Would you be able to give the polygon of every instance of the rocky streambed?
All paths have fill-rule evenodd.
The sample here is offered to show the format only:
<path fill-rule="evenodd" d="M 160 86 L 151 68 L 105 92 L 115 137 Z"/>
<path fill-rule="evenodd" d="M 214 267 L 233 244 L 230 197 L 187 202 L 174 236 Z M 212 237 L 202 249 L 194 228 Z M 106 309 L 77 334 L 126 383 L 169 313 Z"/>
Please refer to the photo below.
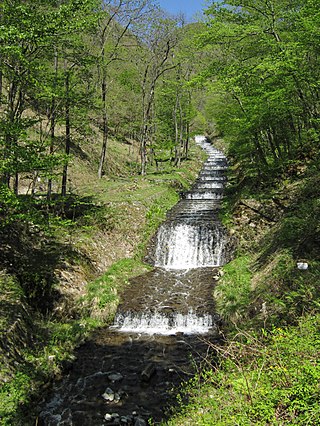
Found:
<path fill-rule="evenodd" d="M 67 375 L 60 381 L 55 383 L 49 396 L 39 404 L 36 424 L 45 426 L 62 425 L 85 426 L 108 425 L 129 425 L 140 426 L 148 424 L 148 420 L 152 419 L 155 424 L 163 420 L 172 413 L 172 409 L 175 405 L 176 397 L 180 384 L 192 377 L 211 361 L 207 342 L 218 339 L 217 335 L 210 334 L 199 337 L 192 335 L 171 335 L 165 336 L 140 334 L 129 334 L 116 331 L 101 329 L 94 337 L 79 348 L 76 354 L 77 358 Z"/>

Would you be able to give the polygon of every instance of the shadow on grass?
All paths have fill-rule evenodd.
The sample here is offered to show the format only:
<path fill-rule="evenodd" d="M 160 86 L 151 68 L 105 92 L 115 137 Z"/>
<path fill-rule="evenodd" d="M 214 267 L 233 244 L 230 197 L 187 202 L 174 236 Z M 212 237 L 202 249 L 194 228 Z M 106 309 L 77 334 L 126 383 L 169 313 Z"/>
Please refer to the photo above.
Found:
<path fill-rule="evenodd" d="M 11 212 L 11 219 L 8 224 L 0 227 L 0 268 L 16 278 L 24 292 L 28 303 L 35 309 L 43 314 L 49 313 L 60 295 L 56 287 L 58 283 L 56 273 L 57 269 L 66 269 L 65 263 L 66 259 L 69 264 L 90 263 L 90 259 L 75 249 L 67 242 L 61 242 L 56 239 L 55 232 L 48 226 L 49 218 L 57 220 L 55 226 L 62 230 L 72 226 L 81 226 L 81 220 L 91 215 L 98 215 L 103 207 L 95 205 L 91 197 L 78 197 L 73 195 L 63 199 L 57 196 L 53 197 L 50 203 L 40 199 L 32 200 L 24 195 L 19 201 L 21 211 L 28 203 L 28 213 L 22 219 L 19 211 Z"/>

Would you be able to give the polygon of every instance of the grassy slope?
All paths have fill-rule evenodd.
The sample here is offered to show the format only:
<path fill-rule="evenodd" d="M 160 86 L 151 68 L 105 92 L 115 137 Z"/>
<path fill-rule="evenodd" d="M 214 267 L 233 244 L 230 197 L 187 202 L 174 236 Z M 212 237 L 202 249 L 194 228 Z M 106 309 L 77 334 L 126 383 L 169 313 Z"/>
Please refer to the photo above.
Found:
<path fill-rule="evenodd" d="M 32 395 L 36 394 L 52 377 L 60 374 L 61 368 L 73 359 L 73 349 L 97 327 L 109 323 L 115 312 L 121 292 L 130 278 L 146 271 L 150 267 L 142 261 L 148 241 L 165 216 L 167 210 L 177 202 L 179 192 L 190 185 L 200 167 L 203 154 L 196 146 L 191 148 L 190 160 L 184 162 L 180 169 L 173 169 L 169 162 L 163 163 L 159 172 L 150 164 L 147 177 L 137 175 L 138 146 L 130 146 L 118 141 L 109 141 L 108 175 L 99 181 L 96 176 L 98 145 L 93 145 L 82 148 L 81 155 L 74 156 L 70 169 L 70 184 L 73 194 L 68 203 L 63 220 L 52 216 L 46 231 L 38 237 L 37 242 L 46 259 L 57 256 L 58 260 L 52 265 L 52 289 L 41 292 L 32 298 L 27 290 L 31 285 L 38 290 L 42 282 L 42 269 L 41 260 L 25 262 L 29 269 L 18 276 L 27 277 L 31 284 L 24 289 L 25 281 L 16 280 L 14 275 L 4 272 L 0 277 L 1 298 L 0 329 L 1 334 L 0 345 L 2 360 L 0 371 L 1 386 L 0 393 L 0 425 L 23 424 L 23 410 Z M 10 249 L 15 250 L 18 265 L 22 257 L 18 247 L 27 246 L 23 257 L 33 256 L 35 234 L 21 236 L 18 231 L 20 243 Z M 43 313 L 41 305 L 49 296 L 53 300 Z"/>
<path fill-rule="evenodd" d="M 319 363 L 320 343 L 320 258 L 319 254 L 320 238 L 320 173 L 318 164 L 309 164 L 298 176 L 288 177 L 266 193 L 249 192 L 247 187 L 246 193 L 231 185 L 228 191 L 228 201 L 225 206 L 224 219 L 232 234 L 238 241 L 238 247 L 234 260 L 223 268 L 224 273 L 215 290 L 218 309 L 228 329 L 225 347 L 211 347 L 212 353 L 219 353 L 219 363 L 212 366 L 207 359 L 202 372 L 185 389 L 192 395 L 189 404 L 183 408 L 181 413 L 166 424 L 173 425 L 320 425 L 320 367 Z M 310 265 L 307 271 L 297 269 L 297 261 L 304 261 Z"/>

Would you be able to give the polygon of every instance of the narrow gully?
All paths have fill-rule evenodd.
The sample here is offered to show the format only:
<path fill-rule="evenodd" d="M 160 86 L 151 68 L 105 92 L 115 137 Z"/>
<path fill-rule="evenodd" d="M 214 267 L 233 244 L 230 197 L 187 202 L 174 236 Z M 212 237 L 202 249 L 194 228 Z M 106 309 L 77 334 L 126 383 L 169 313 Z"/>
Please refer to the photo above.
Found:
<path fill-rule="evenodd" d="M 167 215 L 167 220 L 161 225 L 149 254 L 154 266 L 152 271 L 131 280 L 120 304 L 113 325 L 96 332 L 94 336 L 77 350 L 76 360 L 61 381 L 54 382 L 52 389 L 39 405 L 36 424 L 48 426 L 65 425 L 81 426 L 110 425 L 147 425 L 150 418 L 156 424 L 169 416 L 180 384 L 192 377 L 208 360 L 208 342 L 219 339 L 217 324 L 219 319 L 214 310 L 214 302 L 212 295 L 215 274 L 226 258 L 226 233 L 218 219 L 219 204 L 223 194 L 227 164 L 225 156 L 211 145 L 204 136 L 196 136 L 196 142 L 209 154 L 198 177 L 193 186 Z"/>

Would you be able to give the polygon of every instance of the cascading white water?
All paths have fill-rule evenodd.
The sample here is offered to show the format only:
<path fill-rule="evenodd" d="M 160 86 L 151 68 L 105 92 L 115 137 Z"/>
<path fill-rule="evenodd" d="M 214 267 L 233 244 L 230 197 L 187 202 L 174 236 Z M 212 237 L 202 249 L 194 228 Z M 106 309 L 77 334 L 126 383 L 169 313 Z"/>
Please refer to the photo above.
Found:
<path fill-rule="evenodd" d="M 204 169 L 200 172 L 199 177 L 199 179 L 202 179 L 204 177 L 210 176 L 210 178 L 214 177 L 214 178 L 218 177 L 223 178 L 224 181 L 225 179 L 223 175 L 222 177 L 222 172 L 221 170 L 209 169 Z"/>
<path fill-rule="evenodd" d="M 193 192 L 186 194 L 186 199 L 195 200 L 219 200 L 223 198 L 223 195 L 224 194 L 211 191 L 207 190 L 209 191 L 199 192 Z"/>
<path fill-rule="evenodd" d="M 193 187 L 168 215 L 168 220 L 160 226 L 156 237 L 154 259 L 154 265 L 165 274 L 170 272 L 174 287 L 179 283 L 179 292 L 170 292 L 166 278 L 162 276 L 161 283 L 156 282 L 151 284 L 152 300 L 153 305 L 152 309 L 144 305 L 133 309 L 127 308 L 123 311 L 118 310 L 115 320 L 115 327 L 121 331 L 154 334 L 174 334 L 180 332 L 188 334 L 193 333 L 199 334 L 206 333 L 214 327 L 213 315 L 209 308 L 209 312 L 204 312 L 200 309 L 203 302 L 196 301 L 193 294 L 191 298 L 183 299 L 190 291 L 190 282 L 183 283 L 179 274 L 189 270 L 202 270 L 206 268 L 219 267 L 224 263 L 225 235 L 224 230 L 216 216 L 219 201 L 222 197 L 225 180 L 224 172 L 227 167 L 226 159 L 221 152 L 212 147 L 203 136 L 196 136 L 195 140 L 208 154 L 208 158 Z M 204 292 L 200 281 L 199 295 Z M 144 299 L 143 290 L 139 299 Z M 181 305 L 183 301 L 183 309 L 179 311 Z"/>
<path fill-rule="evenodd" d="M 222 248 L 224 241 L 224 237 L 222 229 L 218 225 L 210 226 L 208 224 L 172 223 L 161 226 L 158 232 L 155 259 L 155 266 L 170 269 L 185 269 L 207 267 L 221 266 Z"/>
<path fill-rule="evenodd" d="M 225 182 L 226 180 L 227 179 L 223 176 L 216 176 L 212 177 L 209 173 L 208 175 L 201 175 L 200 180 L 203 181 L 208 181 Z"/>
<path fill-rule="evenodd" d="M 179 333 L 200 334 L 208 333 L 210 329 L 214 326 L 212 315 L 207 314 L 200 316 L 190 310 L 187 314 L 175 313 L 169 316 L 165 315 L 160 312 L 152 313 L 129 314 L 123 315 L 119 314 L 117 320 L 121 325 L 121 330 L 124 332 L 133 333 L 139 333 L 158 334 L 167 335 Z"/>
<path fill-rule="evenodd" d="M 208 181 L 207 179 L 207 181 L 199 183 L 196 185 L 198 189 L 217 189 L 225 187 L 223 182 L 212 181 Z"/>

